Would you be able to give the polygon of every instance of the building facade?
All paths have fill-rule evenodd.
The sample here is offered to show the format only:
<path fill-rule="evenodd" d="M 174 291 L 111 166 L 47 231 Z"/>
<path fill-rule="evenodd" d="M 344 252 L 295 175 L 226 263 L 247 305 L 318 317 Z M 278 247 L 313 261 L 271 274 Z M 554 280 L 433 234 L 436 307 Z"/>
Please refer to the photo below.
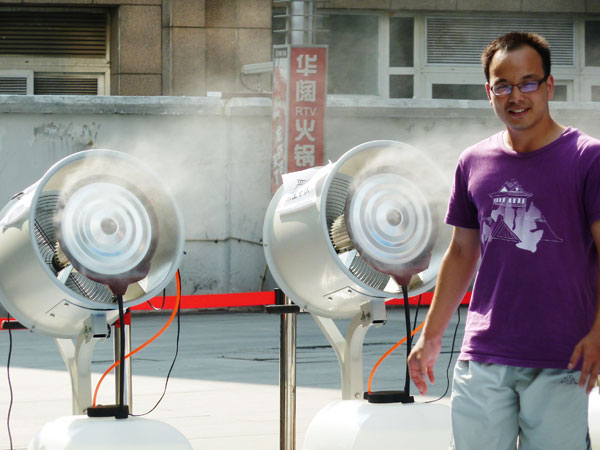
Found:
<path fill-rule="evenodd" d="M 268 95 L 272 86 L 269 73 L 244 72 L 244 65 L 271 62 L 271 45 L 286 43 L 286 8 L 290 2 L 260 0 L 0 0 L 0 94 L 63 94 L 147 96 Z M 600 101 L 600 0 L 509 0 L 501 2 L 488 0 L 315 0 L 317 16 L 314 25 L 316 43 L 329 45 L 329 94 L 369 96 L 385 98 L 486 99 L 478 56 L 486 43 L 501 33 L 517 30 L 537 31 L 547 37 L 553 50 L 553 72 L 557 81 L 555 101 Z"/>
<path fill-rule="evenodd" d="M 0 0 L 0 94 L 68 94 L 146 96 L 168 95 L 177 96 L 205 96 L 209 91 L 246 92 L 239 75 L 242 64 L 270 60 L 271 20 L 271 4 L 265 0 L 122 0 L 10 1 Z"/>

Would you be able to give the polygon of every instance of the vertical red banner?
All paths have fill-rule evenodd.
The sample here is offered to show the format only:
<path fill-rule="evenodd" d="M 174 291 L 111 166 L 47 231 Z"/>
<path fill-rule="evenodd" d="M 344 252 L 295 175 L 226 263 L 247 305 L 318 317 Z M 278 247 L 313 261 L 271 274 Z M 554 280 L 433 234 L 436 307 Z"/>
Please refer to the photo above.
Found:
<path fill-rule="evenodd" d="M 282 174 L 322 165 L 324 158 L 324 123 L 327 89 L 326 85 L 327 73 L 327 46 L 292 46 L 274 46 L 273 59 L 273 77 L 272 156 L 271 188 L 273 193 L 282 185 Z"/>
<path fill-rule="evenodd" d="M 327 47 L 291 47 L 290 54 L 288 128 L 289 132 L 288 141 L 288 159 L 287 172 L 292 172 L 322 165 L 324 156 L 324 126 L 326 99 L 326 77 Z"/>

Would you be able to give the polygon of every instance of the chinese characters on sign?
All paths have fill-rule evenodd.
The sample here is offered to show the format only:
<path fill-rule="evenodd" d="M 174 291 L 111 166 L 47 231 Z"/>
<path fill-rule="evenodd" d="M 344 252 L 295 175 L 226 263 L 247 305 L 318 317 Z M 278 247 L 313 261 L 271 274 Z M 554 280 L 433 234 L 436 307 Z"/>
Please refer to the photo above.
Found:
<path fill-rule="evenodd" d="M 326 94 L 326 47 L 292 47 L 290 53 L 290 84 L 289 111 L 288 172 L 290 172 L 322 165 L 323 161 L 324 120 Z"/>
<path fill-rule="evenodd" d="M 285 173 L 292 172 L 322 165 L 324 152 L 324 121 L 326 97 L 326 47 L 310 47 L 276 46 L 274 50 L 273 107 L 273 142 L 272 187 L 273 193 L 281 184 L 281 176 Z"/>

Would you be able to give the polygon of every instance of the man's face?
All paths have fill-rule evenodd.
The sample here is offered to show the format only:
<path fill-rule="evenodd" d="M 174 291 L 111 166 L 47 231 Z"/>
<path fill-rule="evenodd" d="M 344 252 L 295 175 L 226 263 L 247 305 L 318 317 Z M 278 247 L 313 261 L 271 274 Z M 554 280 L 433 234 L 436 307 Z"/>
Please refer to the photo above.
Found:
<path fill-rule="evenodd" d="M 541 56 L 530 46 L 525 46 L 512 51 L 497 51 L 491 60 L 489 81 L 486 85 L 487 94 L 497 116 L 509 129 L 518 130 L 527 130 L 539 123 L 542 119 L 549 117 L 548 100 L 552 98 L 554 81 L 551 75 L 536 91 L 525 93 L 521 92 L 517 86 L 513 86 L 511 94 L 503 96 L 497 96 L 491 91 L 491 87 L 506 84 L 515 84 L 530 81 L 538 81 L 544 78 L 544 73 Z"/>

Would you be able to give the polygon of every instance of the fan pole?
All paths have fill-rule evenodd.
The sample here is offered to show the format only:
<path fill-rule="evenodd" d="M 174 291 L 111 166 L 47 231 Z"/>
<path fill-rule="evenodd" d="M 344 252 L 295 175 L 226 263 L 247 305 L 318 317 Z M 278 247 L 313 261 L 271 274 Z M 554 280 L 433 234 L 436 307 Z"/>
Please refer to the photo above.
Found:
<path fill-rule="evenodd" d="M 114 337 L 113 341 L 114 347 L 114 353 L 115 361 L 121 356 L 121 333 L 125 333 L 125 349 L 124 354 L 128 354 L 131 350 L 131 312 L 127 309 L 124 315 L 125 319 L 123 325 L 118 319 L 114 326 Z M 117 383 L 115 385 L 115 392 L 117 403 L 120 403 L 121 382 L 121 370 L 125 370 L 125 374 L 126 378 L 125 383 L 124 395 L 126 399 L 126 403 L 129 407 L 129 412 L 132 413 L 132 377 L 131 358 L 127 358 L 123 367 L 119 364 L 115 369 Z"/>
<path fill-rule="evenodd" d="M 121 328 L 119 335 L 120 349 L 119 353 L 115 356 L 115 360 L 118 356 L 120 363 L 120 369 L 116 378 L 116 383 L 118 387 L 117 400 L 117 406 L 115 416 L 118 419 L 123 419 L 128 418 L 129 414 L 128 406 L 125 403 L 124 399 L 125 379 L 124 374 L 125 376 L 125 335 L 124 331 L 125 323 L 125 317 L 123 301 L 123 297 L 119 294 L 117 298 L 119 313 L 119 321 Z"/>
<path fill-rule="evenodd" d="M 295 450 L 296 446 L 296 314 L 301 310 L 279 289 L 275 289 L 275 305 L 266 306 L 266 313 L 280 314 L 280 344 L 279 367 L 280 402 L 280 450 Z"/>
<path fill-rule="evenodd" d="M 281 450 L 295 450 L 296 444 L 295 440 L 296 410 L 296 314 L 281 314 L 281 333 L 280 356 L 280 384 L 283 388 L 280 393 L 280 414 L 282 414 L 282 418 L 280 426 L 280 435 L 284 437 L 284 441 L 280 445 Z M 291 301 L 286 295 L 284 305 L 290 305 Z"/>

